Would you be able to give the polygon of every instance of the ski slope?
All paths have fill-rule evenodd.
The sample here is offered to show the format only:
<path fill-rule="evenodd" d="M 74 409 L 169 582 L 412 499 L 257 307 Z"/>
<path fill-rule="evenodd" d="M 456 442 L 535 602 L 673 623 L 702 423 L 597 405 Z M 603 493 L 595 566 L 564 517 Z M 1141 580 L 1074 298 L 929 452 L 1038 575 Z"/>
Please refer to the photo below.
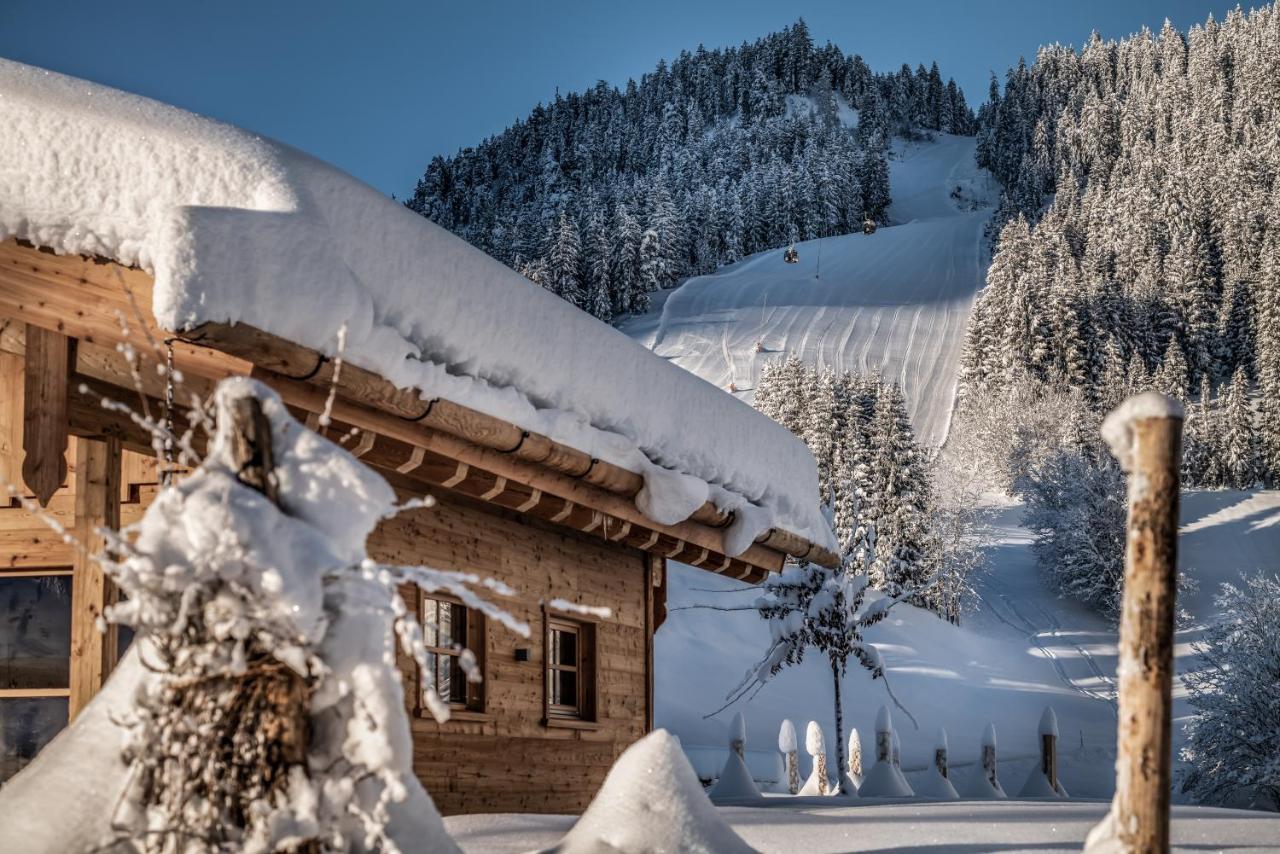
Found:
<path fill-rule="evenodd" d="M 764 363 L 792 354 L 825 368 L 881 373 L 902 384 L 919 438 L 939 446 L 947 432 L 963 335 L 972 302 L 984 279 L 987 260 L 982 235 L 997 188 L 986 172 L 975 167 L 973 138 L 942 135 L 933 143 L 897 143 L 890 165 L 891 223 L 871 235 L 856 234 L 798 243 L 799 263 L 785 264 L 782 249 L 760 253 L 658 295 L 650 312 L 621 325 L 622 330 L 663 356 L 724 389 L 733 383 L 739 396 L 749 400 Z"/>

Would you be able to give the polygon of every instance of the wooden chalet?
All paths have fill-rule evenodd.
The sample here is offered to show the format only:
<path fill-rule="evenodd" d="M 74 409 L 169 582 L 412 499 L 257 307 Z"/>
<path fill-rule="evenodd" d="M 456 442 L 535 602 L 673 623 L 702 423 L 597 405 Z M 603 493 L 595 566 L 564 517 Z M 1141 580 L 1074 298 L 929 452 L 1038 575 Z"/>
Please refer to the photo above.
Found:
<path fill-rule="evenodd" d="M 99 690 L 131 639 L 123 628 L 100 629 L 100 615 L 116 594 L 89 554 L 103 549 L 99 528 L 117 528 L 139 519 L 166 479 L 183 475 L 157 460 L 150 434 L 111 400 L 159 418 L 171 389 L 159 365 L 181 372 L 175 418 L 226 376 L 252 376 L 276 390 L 298 418 L 317 431 L 331 394 L 332 420 L 323 430 L 409 497 L 430 494 L 438 504 L 382 522 L 367 546 L 377 560 L 471 572 L 505 582 L 521 595 L 499 602 L 536 631 L 522 639 L 451 600 L 403 591 L 426 629 L 431 673 L 401 662 L 413 731 L 414 767 L 442 813 L 583 809 L 620 751 L 653 727 L 654 634 L 664 620 L 669 560 L 753 582 L 780 568 L 789 556 L 834 565 L 830 542 L 789 529 L 828 532 L 817 510 L 814 462 L 800 442 L 767 419 L 576 310 L 383 195 L 317 161 L 253 135 L 134 96 L 0 59 L 0 318 L 0 476 L 11 491 L 0 507 L 0 783 L 32 758 Z M 322 351 L 342 316 L 321 335 L 301 321 L 309 304 L 363 307 L 379 334 L 437 373 L 405 374 L 405 359 L 357 343 L 341 362 Z M 710 501 L 690 513 L 654 512 L 642 489 L 664 471 L 716 487 L 719 507 L 753 505 L 750 528 Z M 609 619 L 546 610 L 538 603 L 558 598 L 611 609 Z M 427 683 L 454 707 L 450 721 L 439 725 L 419 704 Z M 459 644 L 475 651 L 485 677 L 478 685 L 461 678 Z M 459 392 L 496 387 L 501 405 Z M 601 440 L 630 443 L 621 457 L 591 443 Z M 411 377 L 458 377 L 433 389 Z M 672 423 L 664 410 L 674 398 L 685 423 Z M 181 312 L 172 311 L 174 293 L 193 297 Z M 611 381 L 628 386 L 626 395 L 609 395 Z M 731 440 L 706 434 L 731 426 Z"/>
<path fill-rule="evenodd" d="M 328 436 L 354 435 L 347 447 L 407 495 L 432 494 L 439 504 L 383 522 L 368 546 L 377 559 L 474 572 L 507 582 L 525 597 L 505 605 L 540 630 L 531 641 L 486 625 L 482 617 L 447 599 L 431 600 L 412 588 L 403 594 L 426 626 L 438 671 L 426 675 L 404 660 L 406 686 L 431 678 L 456 709 L 442 726 L 414 702 L 415 767 L 441 811 L 572 811 L 585 806 L 619 752 L 653 726 L 653 636 L 665 617 L 665 569 L 669 559 L 752 582 L 781 567 L 788 555 L 831 563 L 831 553 L 783 530 L 772 531 L 736 558 L 724 554 L 723 530 L 730 518 L 708 503 L 685 522 L 665 526 L 643 516 L 632 499 L 642 486 L 641 476 L 445 399 L 425 400 L 349 363 L 335 380 L 334 360 L 249 326 L 208 324 L 182 331 L 160 329 L 150 317 L 151 276 L 105 259 L 59 255 L 10 239 L 0 246 L 0 473 L 91 549 L 102 546 L 93 529 L 135 522 L 159 488 L 161 472 L 146 432 L 127 414 L 102 407 L 102 397 L 143 409 L 122 344 L 135 348 L 146 368 L 137 373 L 153 413 L 163 412 L 166 383 L 154 368 L 163 358 L 182 373 L 181 393 L 206 396 L 218 378 L 251 375 L 277 390 L 300 418 L 315 427 L 332 385 L 338 389 Z M 9 640 L 9 658 L 0 660 L 0 719 L 4 726 L 3 775 L 10 775 L 95 695 L 122 649 L 118 628 L 101 634 L 95 622 L 114 594 L 99 568 L 15 497 L 0 512 L 0 611 L 7 620 L 34 618 L 46 639 L 20 659 L 22 643 Z M 610 607 L 614 617 L 603 621 L 531 609 L 522 604 L 559 596 Z M 460 676 L 453 643 L 466 643 L 481 659 L 485 681 L 470 686 Z"/>

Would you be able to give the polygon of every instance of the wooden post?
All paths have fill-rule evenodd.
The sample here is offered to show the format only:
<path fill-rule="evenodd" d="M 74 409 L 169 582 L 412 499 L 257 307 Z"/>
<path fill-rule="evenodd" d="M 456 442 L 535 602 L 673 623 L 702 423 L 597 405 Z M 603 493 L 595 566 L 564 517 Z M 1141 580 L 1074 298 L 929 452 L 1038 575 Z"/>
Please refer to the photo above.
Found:
<path fill-rule="evenodd" d="M 68 434 L 68 380 L 74 366 L 74 339 L 28 324 L 25 331 L 25 358 L 23 444 L 25 455 L 22 468 L 24 483 L 44 507 L 66 480 L 67 470 L 65 457 Z"/>
<path fill-rule="evenodd" d="M 1103 433 L 1129 477 L 1129 512 L 1118 665 L 1119 713 L 1115 795 L 1109 815 L 1089 836 L 1085 849 L 1130 852 L 1168 852 L 1171 773 L 1171 703 L 1182 407 L 1175 400 L 1152 392 L 1125 400 L 1104 422 Z"/>
<path fill-rule="evenodd" d="M 91 558 L 106 552 L 106 541 L 100 529 L 118 530 L 120 522 L 121 445 L 117 438 L 109 437 L 103 440 L 80 438 L 76 444 L 75 536 L 83 548 L 76 552 L 72 585 L 71 661 L 69 720 L 73 720 L 101 687 L 113 664 L 114 654 L 113 633 L 100 631 L 98 622 L 107 606 L 113 603 L 114 592 L 111 583 L 99 563 Z"/>
<path fill-rule="evenodd" d="M 1050 786 L 1056 791 L 1058 788 L 1056 754 L 1056 746 L 1057 736 L 1052 734 L 1041 734 L 1040 738 L 1041 760 L 1041 768 L 1049 782 Z"/>

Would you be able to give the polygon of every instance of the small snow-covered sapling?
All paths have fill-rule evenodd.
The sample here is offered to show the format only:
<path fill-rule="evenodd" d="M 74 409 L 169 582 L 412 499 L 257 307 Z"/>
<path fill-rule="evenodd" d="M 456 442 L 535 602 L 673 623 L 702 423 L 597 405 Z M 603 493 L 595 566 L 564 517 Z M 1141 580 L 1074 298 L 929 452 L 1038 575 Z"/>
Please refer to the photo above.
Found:
<path fill-rule="evenodd" d="M 945 728 L 940 726 L 938 729 L 935 741 L 935 766 L 939 774 L 945 779 L 949 778 L 948 765 L 948 741 Z"/>
<path fill-rule="evenodd" d="M 793 723 L 788 719 L 784 719 L 780 726 L 778 741 L 778 749 L 783 755 L 787 781 L 788 793 L 794 795 L 798 792 L 800 788 L 797 735 Z"/>
<path fill-rule="evenodd" d="M 862 751 L 858 729 L 853 727 L 850 731 L 848 741 L 848 772 L 851 778 L 856 781 L 860 780 L 863 774 L 862 761 Z"/>
<path fill-rule="evenodd" d="M 800 795 L 827 795 L 829 791 L 829 782 L 823 732 L 819 724 L 815 721 L 809 721 L 806 733 L 806 749 L 812 760 L 812 773 L 801 790 Z"/>
<path fill-rule="evenodd" d="M 730 739 L 729 744 L 731 751 L 735 753 L 741 759 L 745 759 L 744 753 L 746 734 L 745 720 L 741 712 L 737 712 L 732 721 L 730 729 Z"/>
<path fill-rule="evenodd" d="M 890 712 L 883 704 L 879 710 L 875 724 L 876 734 L 876 763 L 891 762 L 892 758 L 893 732 Z"/>
<path fill-rule="evenodd" d="M 1041 769 L 1053 789 L 1058 791 L 1056 751 L 1056 745 L 1059 732 L 1055 713 L 1052 707 L 1046 707 L 1042 715 L 1038 729 L 1041 753 Z"/>

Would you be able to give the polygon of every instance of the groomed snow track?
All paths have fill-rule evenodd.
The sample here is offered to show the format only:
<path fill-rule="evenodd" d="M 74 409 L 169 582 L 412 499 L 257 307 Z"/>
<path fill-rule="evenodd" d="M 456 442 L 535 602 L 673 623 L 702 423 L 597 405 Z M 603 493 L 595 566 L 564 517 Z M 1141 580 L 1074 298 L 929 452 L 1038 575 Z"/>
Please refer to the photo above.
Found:
<path fill-rule="evenodd" d="M 724 389 L 733 383 L 739 395 L 749 400 L 763 365 L 794 353 L 808 363 L 838 370 L 879 373 L 902 384 L 918 436 L 928 444 L 941 445 L 948 429 L 963 336 L 974 297 L 984 281 L 986 262 L 982 234 L 991 210 L 976 205 L 989 203 L 995 191 L 988 175 L 974 165 L 974 138 L 942 135 L 934 142 L 897 144 L 891 166 L 891 223 L 872 235 L 854 234 L 798 243 L 799 263 L 784 264 L 781 249 L 760 253 L 710 275 L 690 279 L 674 291 L 659 296 L 651 313 L 625 323 L 622 329 L 660 354 Z"/>

